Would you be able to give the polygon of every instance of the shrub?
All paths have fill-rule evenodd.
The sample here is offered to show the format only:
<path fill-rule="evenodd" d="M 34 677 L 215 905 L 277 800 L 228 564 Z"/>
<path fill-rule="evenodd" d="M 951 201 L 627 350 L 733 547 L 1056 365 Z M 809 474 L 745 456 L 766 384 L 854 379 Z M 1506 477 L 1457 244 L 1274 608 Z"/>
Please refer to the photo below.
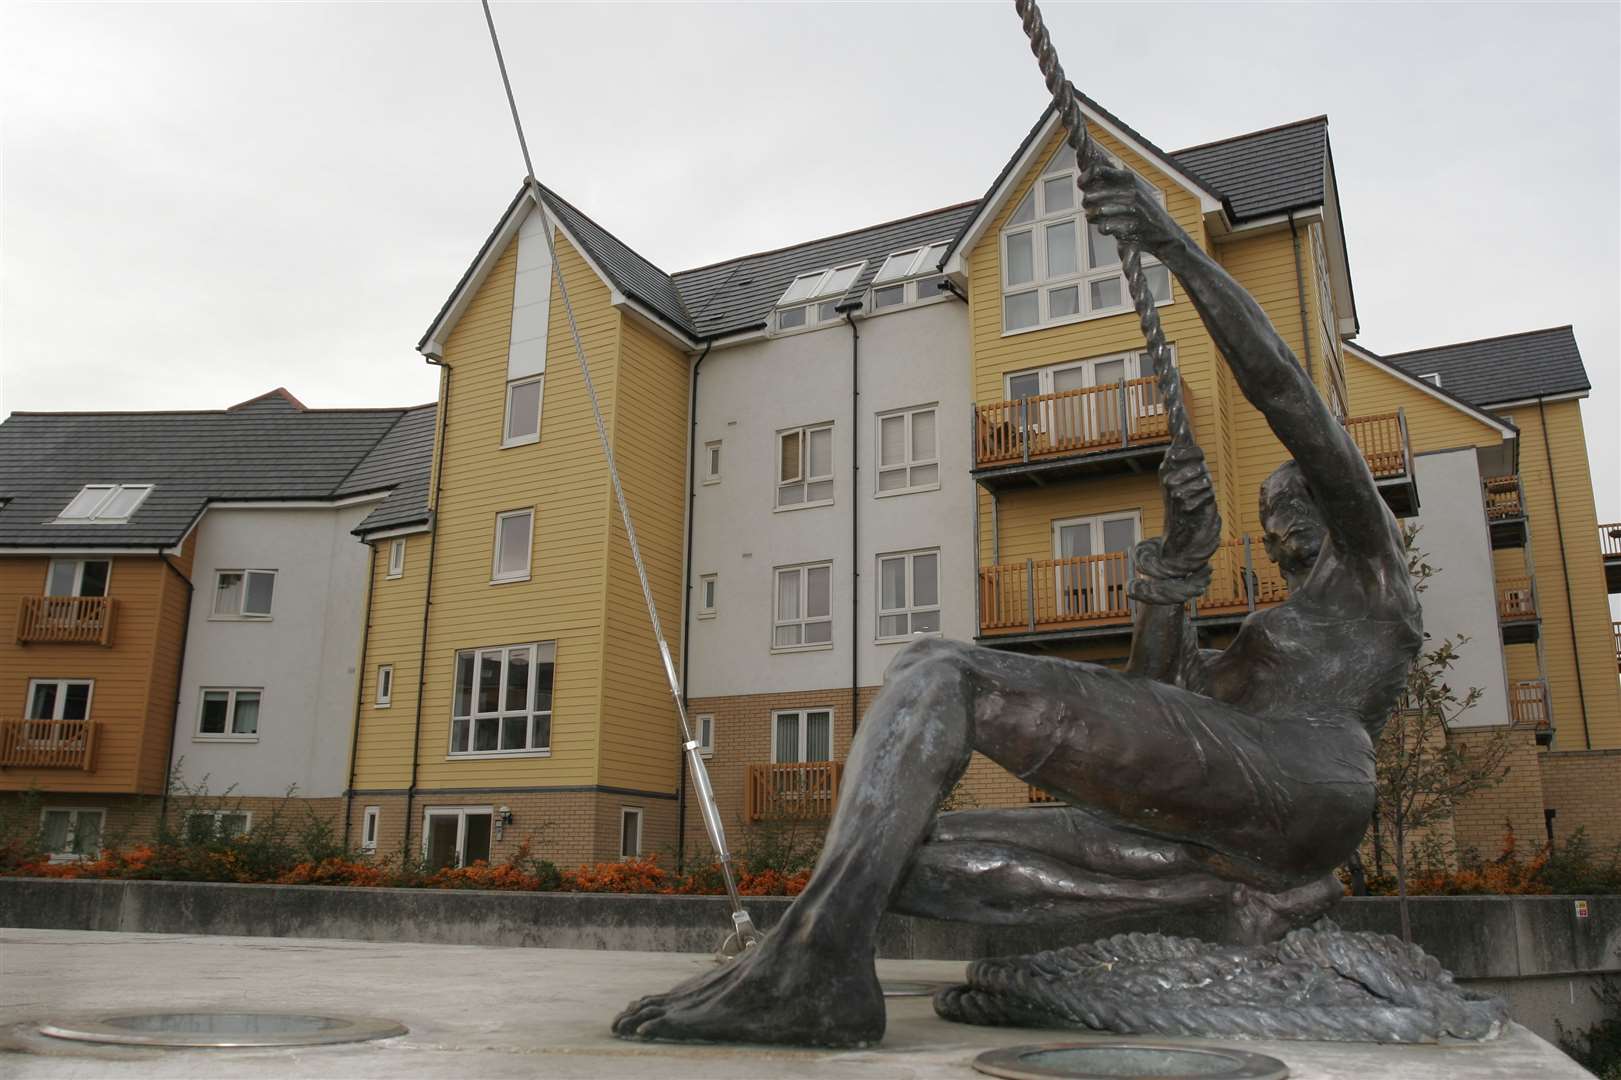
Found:
<path fill-rule="evenodd" d="M 1601 1002 L 1603 1014 L 1599 1022 L 1582 1032 L 1571 1032 L 1556 1020 L 1556 1028 L 1560 1049 L 1602 1080 L 1621 1080 L 1621 979 L 1606 976 L 1593 991 Z"/>

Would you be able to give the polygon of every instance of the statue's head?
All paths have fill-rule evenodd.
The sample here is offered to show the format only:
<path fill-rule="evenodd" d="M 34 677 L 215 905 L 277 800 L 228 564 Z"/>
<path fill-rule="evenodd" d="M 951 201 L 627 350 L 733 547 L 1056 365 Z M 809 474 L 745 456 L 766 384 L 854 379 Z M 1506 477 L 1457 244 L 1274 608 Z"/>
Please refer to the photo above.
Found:
<path fill-rule="evenodd" d="M 1261 485 L 1259 503 L 1264 545 L 1268 556 L 1277 564 L 1292 590 L 1300 586 L 1315 564 L 1326 534 L 1322 518 L 1309 486 L 1296 463 L 1291 459 L 1273 471 Z"/>

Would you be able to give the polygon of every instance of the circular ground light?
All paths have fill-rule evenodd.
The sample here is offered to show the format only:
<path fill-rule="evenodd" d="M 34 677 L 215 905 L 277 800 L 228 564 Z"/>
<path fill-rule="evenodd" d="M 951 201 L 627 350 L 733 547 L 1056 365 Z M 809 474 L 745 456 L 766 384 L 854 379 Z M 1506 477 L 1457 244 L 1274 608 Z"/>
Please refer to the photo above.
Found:
<path fill-rule="evenodd" d="M 153 1011 L 136 1013 L 123 1012 L 99 1015 L 88 1019 L 47 1023 L 39 1028 L 41 1034 L 55 1038 L 85 1042 L 175 1048 L 227 1048 L 305 1046 L 365 1041 L 405 1035 L 409 1030 L 397 1022 L 360 1017 L 278 1013 L 218 1011 Z"/>
<path fill-rule="evenodd" d="M 959 984 L 950 982 L 933 981 L 880 980 L 884 997 L 931 997 L 939 991 Z"/>
<path fill-rule="evenodd" d="M 972 1061 L 976 1071 L 1013 1080 L 1224 1080 L 1285 1080 L 1289 1070 L 1283 1062 L 1261 1055 L 1227 1049 L 1099 1043 L 1095 1042 L 1027 1045 L 985 1052 Z"/>

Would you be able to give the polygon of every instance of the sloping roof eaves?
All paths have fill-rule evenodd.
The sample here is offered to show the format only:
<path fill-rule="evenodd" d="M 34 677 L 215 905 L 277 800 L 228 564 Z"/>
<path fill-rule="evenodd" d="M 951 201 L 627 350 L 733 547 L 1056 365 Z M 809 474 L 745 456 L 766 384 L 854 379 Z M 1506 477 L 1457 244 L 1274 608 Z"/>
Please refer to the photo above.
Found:
<path fill-rule="evenodd" d="M 1171 158 L 1214 184 L 1229 202 L 1230 213 L 1235 223 L 1323 204 L 1328 160 L 1327 117 L 1320 116 L 1175 152 Z"/>
<path fill-rule="evenodd" d="M 1415 377 L 1433 373 L 1440 375 L 1443 388 L 1476 406 L 1487 407 L 1509 402 L 1589 392 L 1590 384 L 1570 325 L 1382 356 L 1384 361 Z"/>
<path fill-rule="evenodd" d="M 1517 425 L 1487 412 L 1478 406 L 1460 397 L 1443 386 L 1437 386 L 1423 380 L 1423 392 L 1435 395 L 1472 417 L 1493 428 L 1506 428 L 1517 431 Z M 1376 369 L 1392 371 L 1416 379 L 1412 374 L 1392 363 L 1390 358 L 1382 356 L 1355 342 L 1345 342 L 1346 348 L 1359 357 L 1365 359 Z"/>
<path fill-rule="evenodd" d="M 696 319 L 701 337 L 707 339 L 765 326 L 769 314 L 796 275 L 862 260 L 867 263 L 844 297 L 861 296 L 889 254 L 926 244 L 947 242 L 973 213 L 978 203 L 965 203 L 801 244 L 761 253 L 677 274 L 674 279 Z"/>
<path fill-rule="evenodd" d="M 345 483 L 342 494 L 390 488 L 389 494 L 351 531 L 361 537 L 380 530 L 427 522 L 428 518 L 428 496 L 437 410 L 436 405 L 427 405 L 406 412 L 395 426 L 377 445 Z"/>

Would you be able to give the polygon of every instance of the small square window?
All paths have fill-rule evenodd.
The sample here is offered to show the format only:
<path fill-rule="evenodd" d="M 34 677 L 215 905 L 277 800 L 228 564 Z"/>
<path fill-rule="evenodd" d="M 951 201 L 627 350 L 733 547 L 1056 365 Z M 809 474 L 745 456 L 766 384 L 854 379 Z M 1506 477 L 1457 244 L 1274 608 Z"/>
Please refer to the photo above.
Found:
<path fill-rule="evenodd" d="M 522 510 L 497 514 L 492 567 L 492 582 L 518 581 L 530 579 L 531 565 L 533 510 Z"/>
<path fill-rule="evenodd" d="M 188 811 L 185 820 L 185 831 L 189 840 L 196 843 L 224 842 L 247 833 L 251 827 L 251 811 L 203 810 Z"/>
<path fill-rule="evenodd" d="M 261 699 L 261 691 L 256 689 L 204 688 L 201 694 L 197 735 L 199 739 L 216 739 L 249 741 L 257 739 Z"/>
<path fill-rule="evenodd" d="M 775 571 L 775 594 L 772 649 L 826 648 L 832 644 L 833 621 L 831 608 L 832 588 L 832 563 L 822 563 L 804 566 L 779 568 Z"/>
<path fill-rule="evenodd" d="M 276 575 L 276 570 L 233 570 L 217 570 L 212 617 L 227 619 L 267 619 L 271 616 Z"/>
<path fill-rule="evenodd" d="M 811 426 L 778 432 L 778 451 L 777 508 L 822 505 L 832 502 L 834 494 L 833 457 L 833 424 Z"/>
<path fill-rule="evenodd" d="M 641 853 L 642 835 L 642 810 L 638 808 L 622 808 L 621 849 L 621 858 L 628 859 L 638 857 Z"/>
<path fill-rule="evenodd" d="M 393 665 L 381 665 L 377 670 L 375 706 L 379 708 L 391 706 L 393 673 L 394 673 Z"/>
<path fill-rule="evenodd" d="M 696 615 L 701 618 L 713 617 L 717 610 L 718 588 L 718 574 L 706 574 L 699 578 Z"/>
<path fill-rule="evenodd" d="M 543 384 L 543 375 L 510 382 L 507 388 L 502 446 L 515 446 L 539 442 Z"/>
<path fill-rule="evenodd" d="M 98 809 L 72 808 L 47 808 L 42 813 L 39 844 L 53 862 L 74 861 L 93 858 L 99 855 L 105 822 L 105 811 Z"/>
<path fill-rule="evenodd" d="M 703 465 L 703 484 L 715 484 L 721 481 L 722 443 L 719 439 L 708 443 L 704 446 Z"/>
<path fill-rule="evenodd" d="M 387 575 L 388 578 L 398 578 L 403 575 L 406 553 L 406 539 L 401 538 L 390 541 Z"/>
<path fill-rule="evenodd" d="M 877 440 L 878 444 L 877 494 L 883 496 L 938 489 L 939 485 L 939 469 L 936 424 L 936 406 L 931 405 L 878 416 Z"/>

